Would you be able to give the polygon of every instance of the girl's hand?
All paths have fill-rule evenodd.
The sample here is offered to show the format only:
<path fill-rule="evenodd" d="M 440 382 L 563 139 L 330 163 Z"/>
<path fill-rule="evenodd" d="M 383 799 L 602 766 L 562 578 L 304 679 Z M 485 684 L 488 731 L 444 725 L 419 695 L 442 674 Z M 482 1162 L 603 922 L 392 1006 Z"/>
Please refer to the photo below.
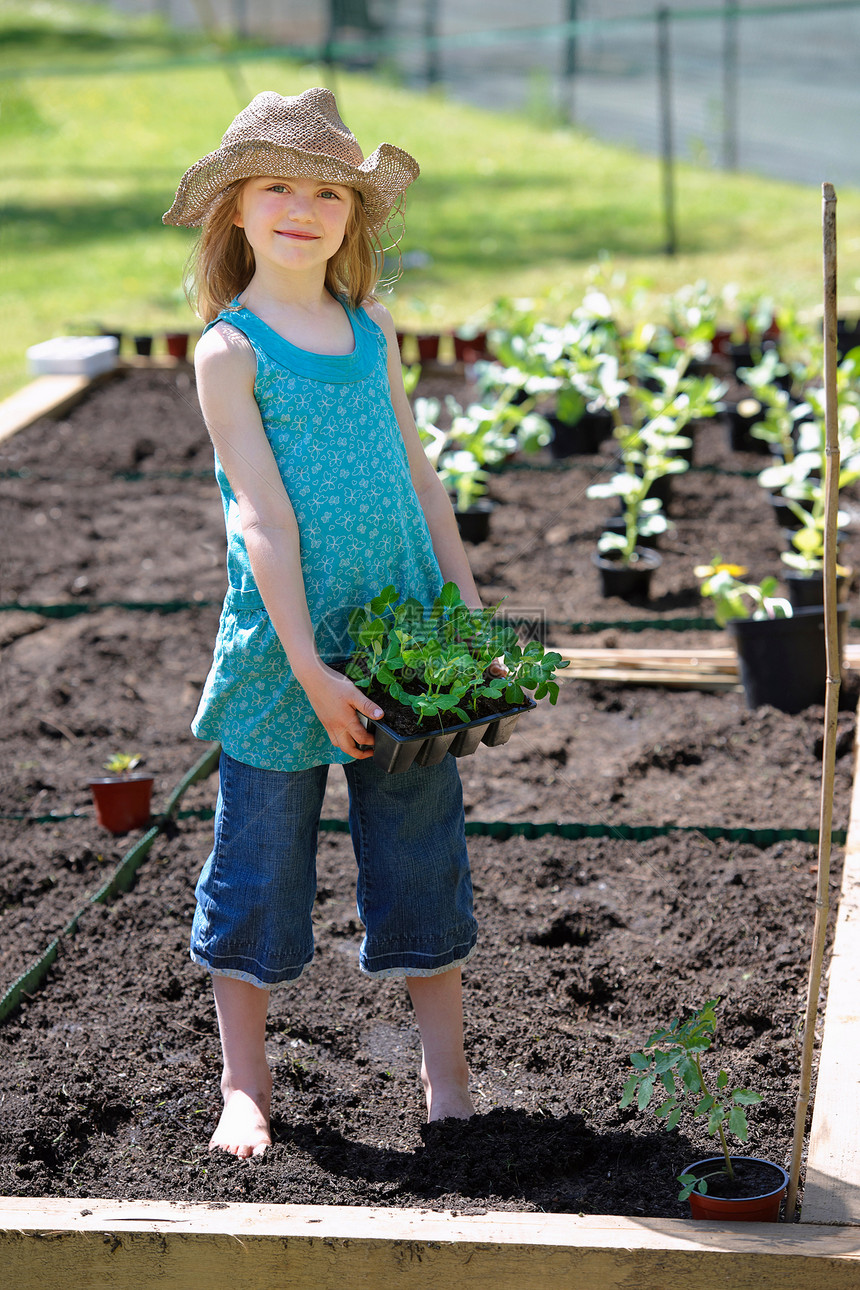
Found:
<path fill-rule="evenodd" d="M 374 735 L 361 724 L 357 714 L 361 713 L 370 718 L 378 719 L 383 716 L 382 710 L 345 676 L 324 665 L 310 678 L 304 678 L 301 683 L 316 714 L 332 743 L 352 758 L 365 759 L 373 755 Z"/>

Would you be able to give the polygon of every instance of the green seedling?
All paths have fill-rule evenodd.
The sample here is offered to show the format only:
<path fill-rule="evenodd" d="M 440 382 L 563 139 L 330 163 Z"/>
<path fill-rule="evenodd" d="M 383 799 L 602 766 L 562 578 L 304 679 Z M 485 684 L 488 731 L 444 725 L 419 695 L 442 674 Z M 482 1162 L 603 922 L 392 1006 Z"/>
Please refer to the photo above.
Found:
<path fill-rule="evenodd" d="M 777 590 L 778 580 L 772 576 L 767 577 L 757 584 L 744 581 L 746 567 L 725 563 L 718 554 L 708 566 L 697 566 L 694 571 L 697 577 L 702 578 L 701 592 L 703 596 L 713 600 L 715 620 L 720 627 L 725 626 L 730 620 L 751 618 L 758 620 L 792 617 L 792 607 L 790 602 L 773 594 Z"/>
<path fill-rule="evenodd" d="M 141 763 L 142 759 L 140 754 L 115 753 L 102 765 L 110 773 L 122 778 Z"/>
<path fill-rule="evenodd" d="M 437 719 L 441 728 L 441 713 L 450 712 L 463 722 L 475 719 L 479 698 L 502 699 L 512 707 L 524 704 L 526 691 L 532 691 L 537 701 L 547 696 L 554 705 L 558 696 L 558 683 L 553 679 L 556 671 L 569 665 L 557 652 L 547 651 L 538 640 L 520 646 L 514 627 L 493 620 L 499 606 L 474 611 L 465 604 L 455 583 L 447 582 L 429 610 L 413 597 L 402 601 L 394 585 L 387 587 L 367 604 L 352 611 L 348 629 L 356 648 L 345 672 L 356 685 L 366 689 L 375 682 L 397 702 L 412 709 L 419 724 Z M 498 677 L 489 670 L 498 658 L 504 662 L 507 674 Z"/>
<path fill-rule="evenodd" d="M 731 1087 L 728 1073 L 721 1069 L 709 1087 L 706 1082 L 701 1059 L 711 1046 L 715 1035 L 718 998 L 709 1001 L 686 1021 L 676 1019 L 650 1036 L 643 1051 L 631 1053 L 630 1061 L 634 1068 L 623 1089 L 620 1106 L 626 1108 L 636 1101 L 637 1110 L 645 1110 L 655 1093 L 662 1099 L 654 1112 L 665 1121 L 668 1132 L 677 1126 L 685 1110 L 690 1109 L 693 1119 L 706 1115 L 708 1134 L 718 1135 L 724 1160 L 724 1167 L 701 1176 L 683 1174 L 678 1177 L 681 1187 L 678 1200 L 686 1200 L 694 1190 L 707 1195 L 707 1179 L 726 1175 L 733 1179 L 734 1172 L 728 1146 L 727 1133 L 744 1143 L 749 1139 L 745 1107 L 762 1101 L 760 1094 L 746 1089 Z"/>

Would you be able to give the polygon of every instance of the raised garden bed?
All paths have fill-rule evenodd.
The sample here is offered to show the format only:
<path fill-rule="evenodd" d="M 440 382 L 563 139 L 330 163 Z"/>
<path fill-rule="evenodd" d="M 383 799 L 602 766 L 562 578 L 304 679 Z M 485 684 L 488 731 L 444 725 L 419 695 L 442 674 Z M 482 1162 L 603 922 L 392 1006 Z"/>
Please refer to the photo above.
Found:
<path fill-rule="evenodd" d="M 619 1215 L 599 1257 L 617 1261 L 619 1248 L 660 1218 L 684 1230 L 673 1174 L 708 1138 L 672 1136 L 616 1107 L 626 1056 L 673 1007 L 725 994 L 721 1054 L 767 1101 L 752 1115 L 754 1152 L 784 1161 L 790 1145 L 797 1051 L 815 887 L 815 845 L 808 840 L 725 837 L 731 829 L 815 830 L 822 710 L 789 717 L 769 709 L 749 714 L 738 691 L 693 693 L 578 681 L 564 684 L 559 705 L 524 717 L 510 745 L 461 763 L 470 821 L 589 824 L 598 837 L 476 835 L 472 847 L 482 946 L 466 977 L 469 1051 L 481 1115 L 467 1125 L 421 1126 L 416 1038 L 402 987 L 366 982 L 355 969 L 354 867 L 348 836 L 326 831 L 321 843 L 317 959 L 299 986 L 275 996 L 270 1035 L 276 1079 L 275 1144 L 264 1160 L 246 1166 L 204 1150 L 217 1100 L 218 1045 L 207 980 L 185 957 L 194 881 L 208 847 L 210 822 L 187 815 L 155 843 L 131 893 L 85 914 L 76 937 L 63 942 L 48 982 L 0 1027 L 0 1073 L 5 1091 L 0 1192 L 12 1196 L 305 1204 L 510 1213 L 509 1241 L 531 1213 Z M 142 372 L 107 385 L 60 424 L 41 422 L 4 444 L 3 514 L 21 535 L 3 568 L 3 602 L 185 602 L 174 614 L 110 607 L 32 627 L 32 615 L 18 613 L 4 650 L 5 815 L 90 812 L 86 779 L 117 746 L 144 753 L 162 799 L 201 751 L 186 729 L 208 662 L 223 582 L 220 510 L 188 372 Z M 587 555 L 598 525 L 583 490 L 600 461 L 568 467 L 511 471 L 493 480 L 493 494 L 515 503 L 496 512 L 493 541 L 472 553 L 487 599 L 507 593 L 516 608 L 553 621 L 617 622 L 588 638 L 602 644 L 667 643 L 667 632 L 630 633 L 624 622 L 702 614 L 692 566 L 716 551 L 742 553 L 757 577 L 773 569 L 781 541 L 753 478 L 695 472 L 680 479 L 676 534 L 667 541 L 655 602 L 644 608 L 601 599 Z M 5 819 L 3 977 L 13 980 L 37 944 L 52 937 L 128 844 L 99 831 L 91 815 L 45 823 Z M 834 825 L 848 827 L 853 712 L 842 713 Z M 702 430 L 716 464 L 745 469 L 715 426 Z M 346 813 L 340 777 L 333 773 L 325 815 L 340 821 Z M 671 644 L 724 645 L 723 633 L 684 631 Z M 211 806 L 214 782 L 190 789 L 183 808 Z M 551 1223 L 542 1238 L 529 1226 L 522 1248 L 563 1239 Z M 593 1228 L 563 1240 L 594 1247 Z M 643 840 L 640 827 L 678 826 Z M 471 1241 L 500 1241 L 487 1224 Z M 324 1231 L 347 1232 L 343 1214 Z"/>

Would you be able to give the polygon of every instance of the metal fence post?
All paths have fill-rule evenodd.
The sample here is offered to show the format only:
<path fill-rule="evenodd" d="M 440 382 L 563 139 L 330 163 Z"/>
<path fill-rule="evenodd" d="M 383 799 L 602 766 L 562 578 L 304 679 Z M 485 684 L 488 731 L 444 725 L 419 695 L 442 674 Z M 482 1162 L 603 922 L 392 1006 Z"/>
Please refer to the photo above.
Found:
<path fill-rule="evenodd" d="M 664 218 L 666 234 L 664 251 L 668 255 L 674 255 L 677 250 L 677 240 L 675 210 L 675 178 L 671 89 L 670 10 L 665 6 L 657 11 L 656 17 L 661 147 L 663 186 Z"/>
<path fill-rule="evenodd" d="M 739 8 L 737 0 L 725 0 L 725 6 L 723 22 L 723 103 L 722 107 L 723 145 L 723 168 L 732 171 L 737 169 L 738 163 L 738 54 L 739 32 Z"/>

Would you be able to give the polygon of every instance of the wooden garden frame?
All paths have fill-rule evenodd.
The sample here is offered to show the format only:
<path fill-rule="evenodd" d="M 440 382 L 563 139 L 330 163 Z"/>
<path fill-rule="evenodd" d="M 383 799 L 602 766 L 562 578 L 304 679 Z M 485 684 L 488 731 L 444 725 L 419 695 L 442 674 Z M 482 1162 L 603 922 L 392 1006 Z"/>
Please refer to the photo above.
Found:
<path fill-rule="evenodd" d="M 568 1290 L 678 1290 L 715 1281 L 725 1290 L 855 1290 L 860 1282 L 860 1004 L 860 757 L 855 770 L 840 908 L 830 972 L 830 983 L 801 1224 L 738 1224 L 563 1214 L 491 1213 L 467 1216 L 409 1209 L 36 1198 L 0 1198 L 0 1274 L 8 1290 L 43 1290 L 57 1285 L 91 1290 L 185 1290 L 197 1284 L 211 1290 L 379 1290 L 516 1290 L 544 1286 Z"/>
<path fill-rule="evenodd" d="M 491 1213 L 466 1216 L 424 1210 L 43 1198 L 0 1198 L 0 1271 L 9 1290 L 40 1290 L 55 1286 L 85 1287 L 90 1290 L 184 1290 L 200 1284 L 209 1290 L 372 1290 L 512 1290 L 548 1286 L 581 1290 L 676 1290 L 717 1280 L 722 1290 L 856 1290 L 860 1278 L 860 935 L 860 762 L 856 761 L 844 875 L 830 981 L 801 1224 L 721 1224 L 692 1221 L 526 1213 Z M 60 412 L 82 395 L 87 384 L 69 381 L 2 409 L 0 439 L 43 414 Z"/>

